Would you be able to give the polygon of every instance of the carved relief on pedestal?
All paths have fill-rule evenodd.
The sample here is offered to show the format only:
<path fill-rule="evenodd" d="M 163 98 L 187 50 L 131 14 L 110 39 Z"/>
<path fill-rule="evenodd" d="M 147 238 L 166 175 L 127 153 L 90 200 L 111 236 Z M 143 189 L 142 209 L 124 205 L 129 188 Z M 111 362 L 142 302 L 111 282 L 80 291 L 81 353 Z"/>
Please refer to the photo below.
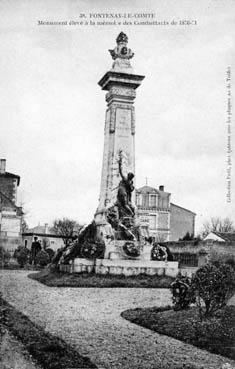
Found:
<path fill-rule="evenodd" d="M 106 100 L 108 100 L 113 96 L 123 96 L 132 97 L 134 99 L 136 97 L 136 93 L 134 89 L 122 87 L 112 86 L 109 91 L 106 95 Z"/>
<path fill-rule="evenodd" d="M 131 132 L 133 136 L 135 133 L 135 110 L 133 106 L 131 108 Z"/>
<path fill-rule="evenodd" d="M 116 118 L 116 110 L 114 106 L 113 105 L 110 109 L 110 133 L 114 133 L 115 132 L 116 120 L 115 122 Z"/>

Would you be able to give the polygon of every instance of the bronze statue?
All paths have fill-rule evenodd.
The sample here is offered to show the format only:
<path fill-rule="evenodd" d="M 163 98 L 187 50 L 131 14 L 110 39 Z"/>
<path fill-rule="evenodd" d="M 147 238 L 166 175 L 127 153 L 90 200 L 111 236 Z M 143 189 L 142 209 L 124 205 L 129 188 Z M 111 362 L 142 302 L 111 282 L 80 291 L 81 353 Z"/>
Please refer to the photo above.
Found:
<path fill-rule="evenodd" d="M 134 181 L 133 183 L 134 174 L 130 172 L 128 173 L 126 177 L 124 175 L 122 169 L 122 151 L 120 151 L 118 165 L 119 163 L 119 173 L 122 179 L 119 184 L 118 189 L 117 199 L 117 203 L 119 211 L 119 216 L 120 218 L 127 217 L 134 217 L 134 208 L 132 205 L 131 200 L 131 196 L 134 189 Z"/>

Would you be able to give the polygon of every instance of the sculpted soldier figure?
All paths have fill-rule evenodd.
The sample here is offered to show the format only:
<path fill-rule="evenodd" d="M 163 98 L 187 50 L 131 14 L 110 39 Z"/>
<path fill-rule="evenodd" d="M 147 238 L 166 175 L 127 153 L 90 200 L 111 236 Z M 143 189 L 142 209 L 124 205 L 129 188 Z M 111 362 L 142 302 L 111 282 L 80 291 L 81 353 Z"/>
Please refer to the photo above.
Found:
<path fill-rule="evenodd" d="M 134 208 L 131 203 L 131 196 L 134 189 L 134 181 L 133 183 L 134 174 L 130 172 L 127 175 L 127 177 L 124 176 L 122 169 L 122 151 L 120 151 L 118 165 L 119 163 L 119 173 L 122 179 L 119 184 L 118 189 L 117 199 L 117 203 L 119 210 L 119 215 L 121 218 L 124 216 L 134 217 Z"/>

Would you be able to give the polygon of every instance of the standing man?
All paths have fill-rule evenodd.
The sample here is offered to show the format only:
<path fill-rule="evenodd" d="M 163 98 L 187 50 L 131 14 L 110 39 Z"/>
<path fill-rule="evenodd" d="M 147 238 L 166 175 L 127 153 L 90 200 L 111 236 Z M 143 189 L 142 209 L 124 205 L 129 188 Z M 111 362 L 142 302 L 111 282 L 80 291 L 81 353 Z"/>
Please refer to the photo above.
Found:
<path fill-rule="evenodd" d="M 37 237 L 35 236 L 31 246 L 31 251 L 32 265 L 35 265 L 35 261 L 37 253 L 41 250 L 41 246 L 40 242 L 39 242 Z"/>

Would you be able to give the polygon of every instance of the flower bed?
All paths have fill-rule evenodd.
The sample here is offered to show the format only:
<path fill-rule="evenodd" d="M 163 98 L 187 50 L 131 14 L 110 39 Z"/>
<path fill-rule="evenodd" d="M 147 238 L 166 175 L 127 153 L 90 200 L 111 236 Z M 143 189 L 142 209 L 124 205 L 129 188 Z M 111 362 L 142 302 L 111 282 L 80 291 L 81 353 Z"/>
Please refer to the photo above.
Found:
<path fill-rule="evenodd" d="M 97 368 L 95 364 L 91 363 L 90 359 L 82 356 L 76 351 L 59 338 L 52 335 L 44 331 L 43 329 L 32 322 L 23 314 L 18 311 L 4 300 L 0 296 L 0 314 L 1 320 L 0 329 L 0 333 L 4 331 L 4 328 L 8 329 L 14 337 L 21 341 L 29 353 L 43 369 L 57 369 L 80 368 L 88 369 Z"/>
<path fill-rule="evenodd" d="M 194 307 L 188 310 L 174 311 L 168 307 L 158 308 L 135 309 L 126 311 L 122 313 L 122 317 L 134 323 L 162 334 L 170 336 L 203 349 L 205 349 L 213 353 L 222 355 L 235 360 L 235 350 L 234 346 L 235 338 L 235 306 L 227 306 L 220 310 L 211 318 L 200 320 L 198 310 Z"/>
<path fill-rule="evenodd" d="M 73 274 L 58 272 L 53 272 L 46 269 L 38 273 L 29 274 L 29 278 L 36 280 L 48 286 L 55 287 L 95 287 L 99 288 L 110 287 L 121 287 L 136 288 L 140 287 L 145 288 L 168 288 L 173 281 L 173 277 L 163 276 L 158 276 L 156 275 L 152 276 L 144 275 L 144 274 L 135 276 L 113 275 L 104 275 L 85 273 L 73 273 Z"/>

